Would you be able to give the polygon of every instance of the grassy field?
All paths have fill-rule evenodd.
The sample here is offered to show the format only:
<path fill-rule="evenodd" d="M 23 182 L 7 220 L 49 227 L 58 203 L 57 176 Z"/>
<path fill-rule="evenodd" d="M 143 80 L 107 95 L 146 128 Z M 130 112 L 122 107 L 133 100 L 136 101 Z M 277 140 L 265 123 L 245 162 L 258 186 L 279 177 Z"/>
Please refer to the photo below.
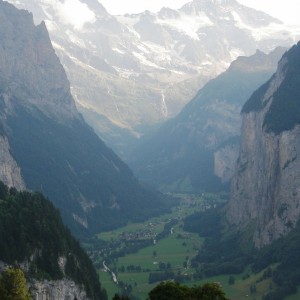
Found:
<path fill-rule="evenodd" d="M 149 291 L 156 286 L 159 282 L 149 284 L 149 275 L 152 273 L 162 273 L 166 270 L 159 267 L 162 265 L 169 266 L 167 270 L 183 278 L 191 278 L 184 283 L 191 286 L 202 284 L 206 282 L 220 282 L 229 299 L 234 300 L 248 299 L 253 300 L 261 300 L 264 294 L 269 291 L 272 286 L 271 278 L 262 280 L 262 272 L 257 274 L 253 274 L 250 269 L 246 270 L 243 274 L 233 275 L 234 279 L 234 284 L 229 284 L 230 275 L 217 276 L 203 280 L 193 281 L 192 279 L 195 271 L 191 266 L 191 260 L 197 253 L 204 240 L 196 234 L 187 233 L 183 229 L 183 218 L 195 212 L 203 209 L 203 205 L 207 205 L 202 197 L 197 197 L 193 198 L 182 196 L 182 200 L 179 206 L 174 208 L 171 213 L 137 224 L 130 224 L 120 229 L 108 232 L 104 232 L 97 235 L 98 238 L 107 242 L 112 245 L 126 234 L 133 234 L 138 232 L 151 231 L 151 238 L 141 235 L 139 239 L 148 238 L 150 245 L 146 246 L 134 253 L 111 259 L 108 264 L 109 268 L 113 270 L 117 276 L 119 284 L 113 283 L 111 274 L 106 272 L 99 268 L 99 274 L 102 285 L 108 292 L 109 300 L 116 293 L 122 294 L 124 290 L 130 290 L 132 295 L 141 300 L 146 299 Z M 176 218 L 177 222 L 170 229 L 167 235 L 157 241 L 155 237 L 164 230 L 165 225 Z M 300 291 L 296 296 L 289 297 L 285 300 L 299 300 Z M 97 264 L 107 259 L 101 256 Z"/>

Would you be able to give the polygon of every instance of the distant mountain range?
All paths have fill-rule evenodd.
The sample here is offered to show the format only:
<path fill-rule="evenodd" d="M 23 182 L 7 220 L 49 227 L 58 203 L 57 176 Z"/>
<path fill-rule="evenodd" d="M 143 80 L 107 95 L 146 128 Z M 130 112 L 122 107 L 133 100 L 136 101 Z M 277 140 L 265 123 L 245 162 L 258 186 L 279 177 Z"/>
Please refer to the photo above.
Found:
<path fill-rule="evenodd" d="M 90 233 L 123 225 L 130 221 L 137 221 L 159 213 L 167 209 L 162 200 L 162 195 L 141 185 L 126 164 L 122 162 L 112 150 L 108 148 L 85 122 L 77 110 L 70 92 L 70 86 L 63 68 L 52 47 L 45 24 L 34 25 L 32 15 L 25 11 L 17 9 L 9 3 L 0 1 L 0 34 L 1 38 L 0 55 L 0 140 L 1 147 L 0 158 L 0 177 L 7 185 L 22 189 L 38 190 L 42 192 L 60 209 L 64 221 L 77 233 L 83 232 Z"/>
<path fill-rule="evenodd" d="M 206 0 L 195 0 L 176 10 L 164 8 L 156 14 L 147 11 L 141 14 L 118 16 L 111 16 L 97 0 L 77 1 L 76 7 L 70 8 L 70 1 L 25 0 L 21 1 L 9 0 L 19 8 L 25 8 L 32 12 L 37 23 L 45 20 L 54 47 L 67 72 L 77 106 L 87 121 L 106 142 L 121 155 L 126 154 L 129 144 L 149 130 L 158 123 L 176 115 L 181 109 L 207 81 L 224 71 L 238 55 L 252 55 L 258 49 L 268 52 L 278 46 L 290 46 L 295 40 L 297 33 L 293 33 L 280 21 L 264 13 L 246 7 L 233 0 L 220 1 Z"/>
<path fill-rule="evenodd" d="M 269 54 L 257 51 L 255 55 L 248 57 L 240 57 L 230 65 L 228 69 L 216 78 L 210 81 L 202 88 L 191 102 L 174 118 L 166 122 L 153 134 L 145 136 L 130 155 L 128 161 L 137 175 L 147 182 L 165 191 L 190 192 L 217 191 L 227 188 L 234 173 L 235 164 L 238 154 L 241 119 L 240 112 L 243 105 L 251 95 L 253 91 L 270 78 L 276 68 L 278 61 L 286 49 L 278 48 Z"/>

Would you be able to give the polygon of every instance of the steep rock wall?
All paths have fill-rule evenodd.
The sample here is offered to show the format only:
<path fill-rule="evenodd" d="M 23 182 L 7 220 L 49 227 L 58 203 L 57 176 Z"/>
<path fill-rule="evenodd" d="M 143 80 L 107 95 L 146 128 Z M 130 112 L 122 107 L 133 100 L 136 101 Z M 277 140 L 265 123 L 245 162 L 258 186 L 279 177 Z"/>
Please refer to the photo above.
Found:
<path fill-rule="evenodd" d="M 244 109 L 242 125 L 240 150 L 232 185 L 231 198 L 227 206 L 226 214 L 229 224 L 241 227 L 254 223 L 254 233 L 253 240 L 256 247 L 260 248 L 285 235 L 297 224 L 300 214 L 300 126 L 296 124 L 289 130 L 275 133 L 265 128 L 265 118 L 273 103 L 276 92 L 282 88 L 282 84 L 289 74 L 289 57 L 287 53 L 280 62 L 276 73 L 268 83 L 262 87 L 252 96 L 251 103 Z"/>
<path fill-rule="evenodd" d="M 22 190 L 25 189 L 25 184 L 21 175 L 21 171 L 17 164 L 15 160 L 12 156 L 10 152 L 10 146 L 8 141 L 6 137 L 0 135 L 0 167 L 1 165 L 0 172 L 0 180 L 4 182 L 8 187 L 14 187 L 18 190 Z"/>
<path fill-rule="evenodd" d="M 85 291 L 82 289 L 71 280 L 63 279 L 65 280 L 51 281 L 34 281 L 29 284 L 29 289 L 32 296 L 34 300 L 75 300 L 73 299 L 82 300 L 88 300 Z"/>

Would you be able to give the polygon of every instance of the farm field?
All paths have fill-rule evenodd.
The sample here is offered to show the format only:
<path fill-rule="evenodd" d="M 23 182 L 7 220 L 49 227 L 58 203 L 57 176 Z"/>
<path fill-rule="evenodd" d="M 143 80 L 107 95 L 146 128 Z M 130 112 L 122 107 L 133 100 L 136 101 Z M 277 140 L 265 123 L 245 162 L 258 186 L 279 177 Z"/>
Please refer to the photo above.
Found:
<path fill-rule="evenodd" d="M 179 195 L 180 199 L 180 203 L 172 209 L 171 213 L 162 215 L 151 219 L 143 223 L 133 223 L 113 231 L 103 232 L 97 235 L 96 238 L 110 245 L 105 253 L 98 253 L 95 251 L 88 250 L 92 258 L 98 269 L 102 284 L 108 291 L 109 299 L 111 299 L 115 293 L 120 293 L 120 290 L 129 289 L 133 295 L 140 299 L 145 299 L 148 293 L 158 282 L 149 284 L 149 279 L 150 273 L 162 273 L 171 272 L 177 276 L 182 276 L 186 277 L 193 273 L 190 263 L 191 259 L 195 256 L 203 241 L 197 234 L 190 233 L 183 230 L 183 218 L 197 211 L 208 209 L 213 207 L 222 201 L 217 197 L 210 195 L 204 196 L 184 195 Z M 119 255 L 122 250 L 139 244 L 141 242 L 146 242 L 145 247 L 139 247 L 132 253 L 120 256 Z M 116 275 L 118 280 L 118 284 L 113 282 L 111 274 L 103 270 L 103 260 Z"/>
<path fill-rule="evenodd" d="M 180 195 L 180 205 L 173 208 L 172 212 L 149 220 L 147 222 L 131 224 L 113 231 L 105 232 L 99 234 L 95 237 L 108 245 L 106 251 L 99 253 L 91 251 L 90 255 L 97 267 L 102 285 L 107 290 L 109 299 L 112 299 L 115 293 L 128 294 L 134 299 L 144 300 L 148 297 L 148 292 L 156 286 L 161 280 L 173 279 L 189 286 L 202 284 L 206 282 L 219 282 L 230 300 L 238 300 L 242 299 L 259 300 L 273 286 L 270 278 L 263 279 L 262 273 L 253 274 L 250 269 L 239 275 L 225 275 L 197 280 L 196 272 L 191 263 L 192 258 L 196 255 L 204 240 L 196 234 L 183 231 L 183 218 L 197 211 L 208 209 L 213 209 L 223 201 L 217 196 L 202 197 L 198 196 Z M 103 260 L 109 268 L 111 272 L 103 270 Z M 112 280 L 112 271 L 116 277 L 117 283 Z M 291 297 L 286 300 L 295 300 L 300 298 Z"/>

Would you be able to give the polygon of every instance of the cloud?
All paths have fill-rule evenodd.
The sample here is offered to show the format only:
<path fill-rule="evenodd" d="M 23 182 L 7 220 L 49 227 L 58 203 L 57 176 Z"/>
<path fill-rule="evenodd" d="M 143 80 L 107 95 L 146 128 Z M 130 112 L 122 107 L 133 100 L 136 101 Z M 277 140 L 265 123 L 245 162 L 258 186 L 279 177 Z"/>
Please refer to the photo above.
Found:
<path fill-rule="evenodd" d="M 56 6 L 56 10 L 58 15 L 62 22 L 73 25 L 75 29 L 81 29 L 84 25 L 86 23 L 92 23 L 96 21 L 96 17 L 93 11 L 90 10 L 87 5 L 83 3 L 78 0 L 66 0 L 65 2 L 61 3 L 62 2 L 57 2 Z"/>

